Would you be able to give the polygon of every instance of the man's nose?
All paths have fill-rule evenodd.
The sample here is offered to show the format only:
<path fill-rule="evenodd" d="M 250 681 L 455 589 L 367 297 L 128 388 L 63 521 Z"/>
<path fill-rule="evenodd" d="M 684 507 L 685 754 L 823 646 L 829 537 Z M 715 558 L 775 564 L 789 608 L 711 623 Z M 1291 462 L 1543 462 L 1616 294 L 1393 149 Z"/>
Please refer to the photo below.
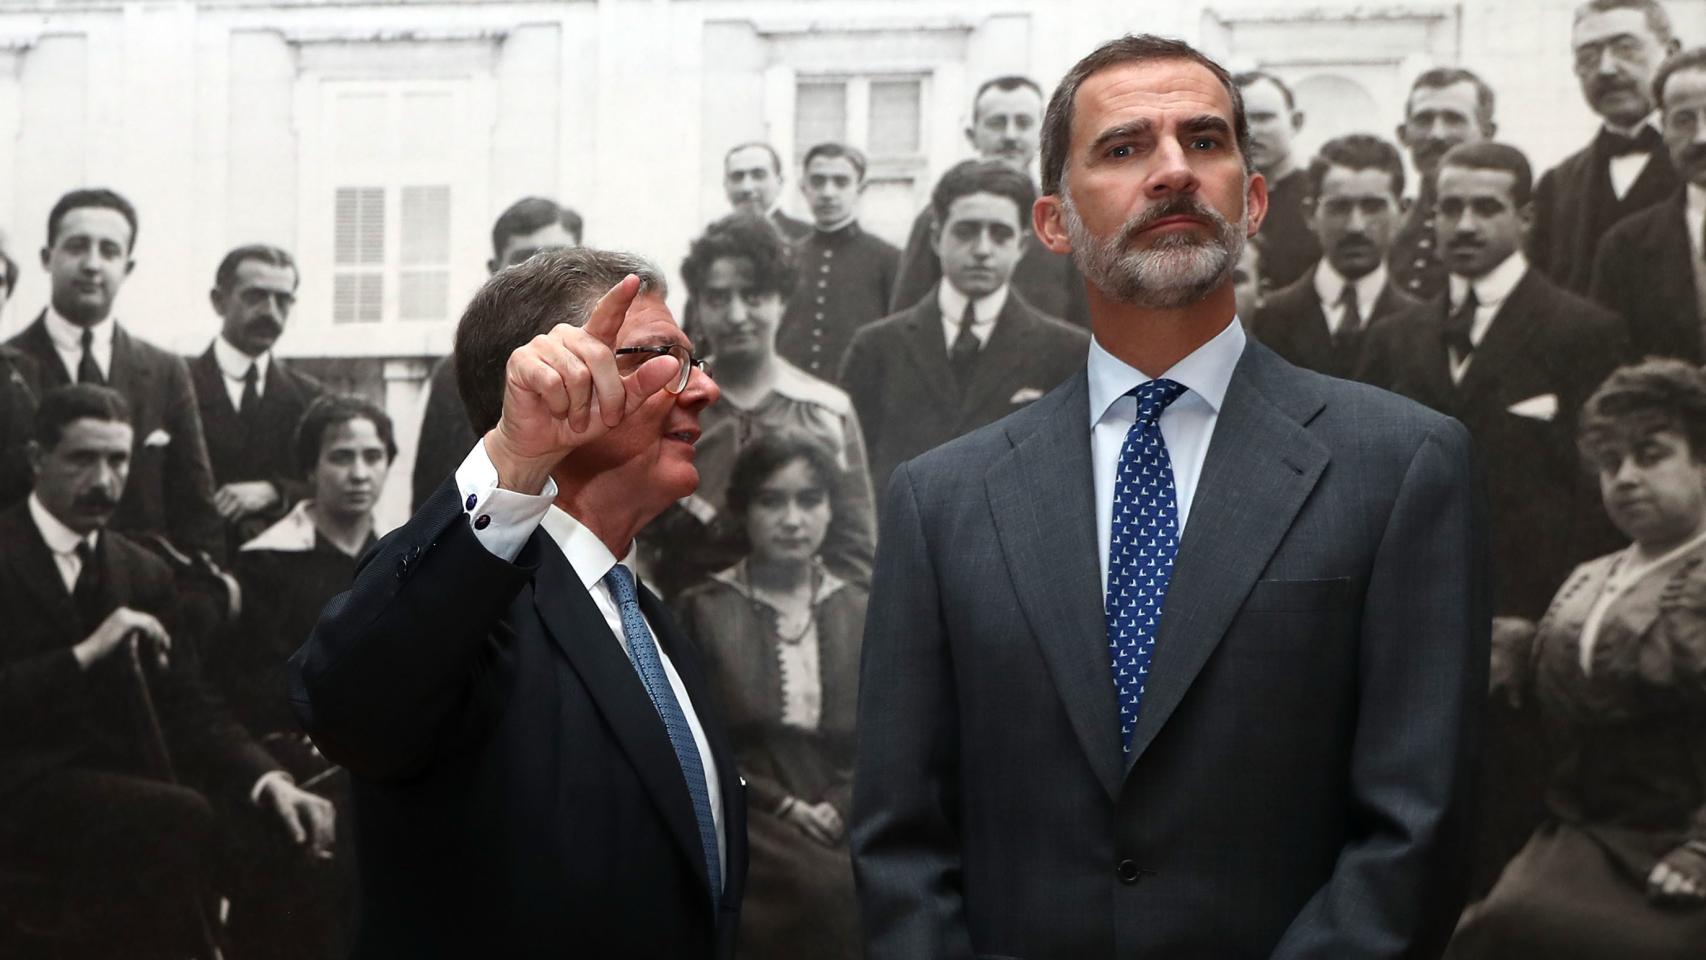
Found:
<path fill-rule="evenodd" d="M 1598 73 L 1602 75 L 1615 75 L 1620 73 L 1620 64 L 1611 47 L 1607 46 L 1600 50 L 1598 61 Z"/>
<path fill-rule="evenodd" d="M 1692 135 L 1689 139 L 1689 144 L 1699 144 L 1706 143 L 1706 121 L 1706 116 L 1696 115 L 1695 120 L 1694 131 Z"/>
<path fill-rule="evenodd" d="M 1146 191 L 1151 197 L 1160 197 L 1173 193 L 1194 194 L 1199 182 L 1187 160 L 1183 146 L 1175 141 L 1164 141 L 1156 153 L 1157 167 L 1151 174 Z"/>
<path fill-rule="evenodd" d="M 1347 217 L 1345 225 L 1347 233 L 1362 234 L 1366 233 L 1368 217 L 1360 208 L 1352 207 Z"/>
<path fill-rule="evenodd" d="M 974 238 L 971 249 L 972 254 L 980 259 L 989 257 L 993 251 L 993 242 L 987 229 L 980 229 Z"/>
<path fill-rule="evenodd" d="M 691 372 L 686 386 L 676 400 L 678 405 L 686 407 L 703 407 L 717 402 L 720 398 L 720 389 L 710 375 L 705 372 L 703 368 L 696 367 Z"/>
<path fill-rule="evenodd" d="M 1614 474 L 1614 482 L 1620 486 L 1634 485 L 1639 480 L 1639 468 L 1633 455 L 1625 455 L 1620 461 Z"/>

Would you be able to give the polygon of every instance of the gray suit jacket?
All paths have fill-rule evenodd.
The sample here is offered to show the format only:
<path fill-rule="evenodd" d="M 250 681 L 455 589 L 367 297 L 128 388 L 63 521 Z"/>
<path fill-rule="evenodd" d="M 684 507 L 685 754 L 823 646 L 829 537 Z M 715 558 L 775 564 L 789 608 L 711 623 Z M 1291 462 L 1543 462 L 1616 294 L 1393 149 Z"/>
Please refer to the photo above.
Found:
<path fill-rule="evenodd" d="M 1226 393 L 1178 554 L 1130 763 L 1122 757 L 1106 642 L 1092 489 L 1087 378 L 1082 372 L 1030 407 L 899 466 L 888 490 L 863 656 L 852 842 L 870 956 L 875 958 L 1308 957 L 1436 957 L 1461 908 L 1490 619 L 1483 501 L 1467 433 L 1459 423 L 1383 391 L 1299 370 L 1251 340 Z"/>

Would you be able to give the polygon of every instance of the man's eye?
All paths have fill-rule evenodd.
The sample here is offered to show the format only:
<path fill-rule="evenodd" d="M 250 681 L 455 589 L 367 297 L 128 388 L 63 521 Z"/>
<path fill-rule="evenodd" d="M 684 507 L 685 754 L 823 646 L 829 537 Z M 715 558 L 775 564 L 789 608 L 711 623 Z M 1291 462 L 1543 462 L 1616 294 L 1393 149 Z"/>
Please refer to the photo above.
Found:
<path fill-rule="evenodd" d="M 1116 159 L 1123 159 L 1132 155 L 1132 148 L 1128 145 L 1120 145 L 1112 148 L 1107 151 L 1107 156 Z"/>

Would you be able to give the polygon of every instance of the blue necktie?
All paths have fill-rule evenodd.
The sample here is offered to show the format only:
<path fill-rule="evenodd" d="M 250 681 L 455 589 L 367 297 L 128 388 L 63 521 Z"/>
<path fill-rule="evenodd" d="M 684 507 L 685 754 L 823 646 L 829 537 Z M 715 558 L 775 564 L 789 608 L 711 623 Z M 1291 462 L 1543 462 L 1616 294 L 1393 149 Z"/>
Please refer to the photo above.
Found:
<path fill-rule="evenodd" d="M 618 564 L 603 578 L 618 603 L 630 658 L 664 724 L 686 782 L 696 817 L 714 902 L 720 902 L 721 878 L 716 829 L 701 759 L 693 734 L 666 675 L 655 641 L 642 616 L 632 575 L 625 566 Z"/>
<path fill-rule="evenodd" d="M 1179 531 L 1173 471 L 1159 425 L 1160 414 L 1187 389 L 1179 383 L 1163 379 L 1143 383 L 1128 393 L 1137 399 L 1137 415 L 1122 444 L 1114 486 L 1105 613 L 1112 672 L 1120 707 L 1121 742 L 1125 753 L 1130 752 L 1177 547 Z"/>

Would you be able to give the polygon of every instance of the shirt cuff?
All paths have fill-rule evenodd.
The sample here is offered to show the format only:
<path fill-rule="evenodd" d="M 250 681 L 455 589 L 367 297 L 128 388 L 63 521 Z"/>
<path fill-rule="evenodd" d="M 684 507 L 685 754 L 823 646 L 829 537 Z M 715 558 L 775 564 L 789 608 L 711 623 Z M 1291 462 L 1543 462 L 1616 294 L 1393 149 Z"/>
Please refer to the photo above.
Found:
<path fill-rule="evenodd" d="M 250 804 L 258 804 L 262 793 L 269 782 L 279 778 L 288 783 L 294 783 L 294 779 L 284 770 L 273 770 L 261 776 L 252 787 L 249 796 Z"/>
<path fill-rule="evenodd" d="M 478 440 L 454 474 L 463 505 L 476 538 L 492 554 L 506 561 L 513 561 L 546 514 L 557 496 L 558 488 L 553 479 L 547 478 L 544 489 L 538 495 L 528 495 L 499 487 L 496 469 L 484 448 L 483 440 Z"/>

